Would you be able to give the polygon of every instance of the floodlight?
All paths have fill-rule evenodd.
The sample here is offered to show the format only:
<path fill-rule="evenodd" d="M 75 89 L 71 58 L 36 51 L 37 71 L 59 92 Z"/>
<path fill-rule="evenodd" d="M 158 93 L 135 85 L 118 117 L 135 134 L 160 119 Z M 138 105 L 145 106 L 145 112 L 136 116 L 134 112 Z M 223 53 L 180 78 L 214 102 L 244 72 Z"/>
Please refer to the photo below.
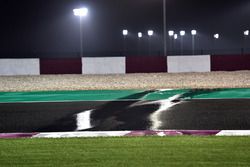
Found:
<path fill-rule="evenodd" d="M 140 31 L 138 34 L 139 39 L 140 38 L 142 38 L 142 33 Z"/>
<path fill-rule="evenodd" d="M 174 34 L 174 39 L 178 39 L 178 34 Z"/>
<path fill-rule="evenodd" d="M 219 34 L 214 34 L 214 38 L 217 39 L 219 39 Z"/>
<path fill-rule="evenodd" d="M 154 32 L 153 30 L 148 30 L 148 35 L 151 36 L 155 33 Z"/>
<path fill-rule="evenodd" d="M 174 36 L 174 32 L 175 31 L 172 30 L 168 31 L 169 36 Z"/>
<path fill-rule="evenodd" d="M 197 31 L 196 30 L 192 30 L 191 33 L 193 35 L 197 35 Z"/>
<path fill-rule="evenodd" d="M 74 9 L 73 11 L 75 16 L 81 16 L 79 17 L 86 16 L 87 16 L 88 12 L 88 8 L 77 8 L 79 9 Z"/>
<path fill-rule="evenodd" d="M 245 30 L 247 31 L 244 31 L 244 35 L 247 36 L 249 35 L 249 30 Z"/>
<path fill-rule="evenodd" d="M 185 35 L 185 31 L 183 29 L 181 32 L 180 30 L 180 35 L 183 36 Z"/>
<path fill-rule="evenodd" d="M 122 32 L 124 36 L 128 35 L 128 30 L 124 29 Z"/>

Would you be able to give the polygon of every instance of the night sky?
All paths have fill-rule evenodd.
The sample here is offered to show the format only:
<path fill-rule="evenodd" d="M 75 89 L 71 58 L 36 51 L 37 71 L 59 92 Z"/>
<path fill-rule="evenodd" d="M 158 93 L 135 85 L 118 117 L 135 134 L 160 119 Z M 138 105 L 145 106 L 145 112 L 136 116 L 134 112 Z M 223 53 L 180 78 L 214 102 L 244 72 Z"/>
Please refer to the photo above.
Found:
<path fill-rule="evenodd" d="M 89 8 L 89 14 L 83 21 L 83 29 L 84 51 L 89 52 L 84 55 L 92 55 L 99 53 L 104 56 L 111 53 L 115 54 L 123 51 L 123 41 L 122 30 L 126 28 L 130 31 L 126 40 L 127 50 L 132 54 L 138 54 L 139 48 L 141 53 L 147 52 L 148 44 L 148 38 L 146 35 L 147 29 L 153 29 L 156 33 L 151 39 L 152 50 L 158 53 L 163 52 L 163 13 L 162 0 L 31 0 L 0 0 L 0 16 L 1 20 L 0 35 L 0 57 L 42 57 L 46 55 L 57 57 L 68 55 L 79 52 L 79 18 L 73 15 L 72 9 L 85 6 Z M 191 38 L 190 31 L 195 28 L 198 32 L 196 39 L 196 50 L 212 50 L 217 49 L 224 50 L 229 53 L 233 53 L 243 47 L 250 47 L 249 39 L 244 40 L 243 31 L 250 28 L 250 0 L 219 0 L 215 1 L 211 0 L 167 0 L 167 28 L 176 31 L 185 30 L 188 34 L 183 38 L 184 50 L 191 50 Z M 173 44 L 169 38 L 168 43 L 168 51 L 179 50 L 180 41 L 176 40 Z M 137 34 L 140 30 L 145 35 L 140 42 L 140 49 L 138 43 Z M 212 38 L 214 33 L 219 33 L 222 38 L 216 41 Z"/>

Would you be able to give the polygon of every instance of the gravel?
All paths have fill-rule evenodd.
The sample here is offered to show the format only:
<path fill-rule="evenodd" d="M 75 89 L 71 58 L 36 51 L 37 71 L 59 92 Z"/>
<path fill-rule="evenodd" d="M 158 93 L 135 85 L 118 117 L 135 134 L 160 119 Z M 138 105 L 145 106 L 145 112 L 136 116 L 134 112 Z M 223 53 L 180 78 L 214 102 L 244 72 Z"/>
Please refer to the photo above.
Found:
<path fill-rule="evenodd" d="M 177 74 L 161 73 L 140 74 L 102 75 L 51 75 L 29 76 L 0 76 L 0 92 L 15 91 L 34 91 L 57 90 L 94 90 L 96 89 L 101 90 L 106 89 L 110 90 L 123 89 L 158 89 L 181 88 L 243 88 L 250 87 L 250 71 L 238 71 L 234 72 L 220 72 L 198 73 L 181 73 Z"/>

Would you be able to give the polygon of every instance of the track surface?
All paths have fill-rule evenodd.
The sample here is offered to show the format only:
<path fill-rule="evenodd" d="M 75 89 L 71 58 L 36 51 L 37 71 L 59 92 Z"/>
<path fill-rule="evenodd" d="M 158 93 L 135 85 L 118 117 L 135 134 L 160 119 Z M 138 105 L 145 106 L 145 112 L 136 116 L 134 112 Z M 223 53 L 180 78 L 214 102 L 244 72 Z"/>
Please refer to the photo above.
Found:
<path fill-rule="evenodd" d="M 0 133 L 23 132 L 54 132 L 77 131 L 110 131 L 133 130 L 164 130 L 168 129 L 185 130 L 243 130 L 250 129 L 250 99 L 193 99 L 187 100 L 174 99 L 170 100 L 142 101 L 137 100 L 123 101 L 92 101 L 70 102 L 58 102 L 14 103 L 0 103 Z"/>

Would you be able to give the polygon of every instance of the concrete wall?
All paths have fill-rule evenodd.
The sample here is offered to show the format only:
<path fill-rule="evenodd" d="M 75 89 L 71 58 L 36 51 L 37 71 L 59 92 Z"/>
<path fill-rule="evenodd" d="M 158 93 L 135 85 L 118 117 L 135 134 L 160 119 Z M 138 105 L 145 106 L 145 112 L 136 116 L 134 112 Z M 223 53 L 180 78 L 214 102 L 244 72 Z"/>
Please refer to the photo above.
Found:
<path fill-rule="evenodd" d="M 104 58 L 98 57 L 84 57 L 86 58 L 82 58 L 82 73 L 85 74 L 124 74 L 125 72 L 125 57 L 102 57 Z"/>
<path fill-rule="evenodd" d="M 41 74 L 81 74 L 82 72 L 81 70 L 82 66 L 81 62 L 81 58 L 72 58 L 64 59 L 60 58 L 62 59 L 40 59 L 40 68 Z"/>
<path fill-rule="evenodd" d="M 212 55 L 211 58 L 211 70 L 214 71 L 228 71 L 245 70 L 250 70 L 250 55 Z"/>
<path fill-rule="evenodd" d="M 129 56 L 127 57 L 126 58 L 126 73 L 144 73 L 163 72 L 167 72 L 167 61 L 166 57 L 162 56 Z"/>
<path fill-rule="evenodd" d="M 168 64 L 168 72 L 170 73 L 189 72 L 210 72 L 211 70 L 210 55 L 203 55 L 199 56 L 168 56 L 167 60 Z"/>
<path fill-rule="evenodd" d="M 0 75 L 39 75 L 40 73 L 39 63 L 39 59 L 0 59 Z"/>

